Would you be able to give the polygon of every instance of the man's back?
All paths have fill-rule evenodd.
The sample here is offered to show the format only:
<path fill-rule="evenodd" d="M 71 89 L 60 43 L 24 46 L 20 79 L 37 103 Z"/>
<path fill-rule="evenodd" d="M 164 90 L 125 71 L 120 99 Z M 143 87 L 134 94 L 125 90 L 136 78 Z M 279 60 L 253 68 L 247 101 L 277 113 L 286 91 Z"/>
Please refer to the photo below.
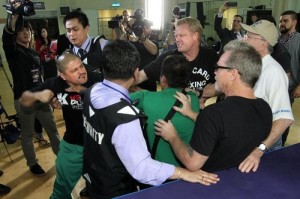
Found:
<path fill-rule="evenodd" d="M 139 104 L 136 106 L 140 109 L 146 114 L 148 118 L 147 123 L 147 134 L 150 148 L 152 149 L 153 144 L 155 137 L 154 122 L 160 119 L 164 119 L 174 104 L 176 100 L 174 96 L 176 93 L 181 91 L 181 89 L 171 88 L 167 88 L 159 92 L 140 91 L 140 92 L 130 94 L 132 101 L 139 100 Z M 171 120 L 174 125 L 178 131 L 180 138 L 187 144 L 190 140 L 194 126 L 194 122 L 189 118 L 184 116 L 179 113 L 176 113 Z M 159 142 L 155 158 L 156 160 L 175 165 L 180 165 L 179 161 L 176 159 L 175 155 L 170 146 L 167 142 L 162 139 Z M 191 105 L 194 112 L 199 112 L 199 107 L 198 100 L 197 96 L 193 93 L 188 93 L 191 97 Z"/>
<path fill-rule="evenodd" d="M 272 110 L 273 116 L 274 121 L 284 115 L 284 118 L 293 119 L 289 98 L 288 91 L 288 80 L 287 76 L 281 66 L 269 55 L 262 58 L 263 64 L 262 72 L 254 88 L 255 96 L 262 98 L 269 104 Z"/>
<path fill-rule="evenodd" d="M 223 101 L 212 105 L 205 108 L 197 119 L 194 131 L 190 144 L 193 149 L 202 155 L 209 156 L 207 161 L 202 168 L 208 171 L 213 171 L 225 169 L 239 165 L 248 155 L 251 151 L 261 143 L 268 135 L 270 131 L 272 122 L 272 115 L 268 104 L 261 99 L 249 99 L 241 97 L 234 96 L 228 97 Z"/>

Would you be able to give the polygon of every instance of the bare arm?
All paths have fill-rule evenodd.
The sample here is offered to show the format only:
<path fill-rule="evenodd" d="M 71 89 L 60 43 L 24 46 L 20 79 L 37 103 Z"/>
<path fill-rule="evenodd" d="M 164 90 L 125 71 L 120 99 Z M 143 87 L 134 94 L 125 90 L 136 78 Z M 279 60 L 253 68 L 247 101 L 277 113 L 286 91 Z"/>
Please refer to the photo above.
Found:
<path fill-rule="evenodd" d="M 263 141 L 264 144 L 269 148 L 277 141 L 282 134 L 293 122 L 292 120 L 288 119 L 279 119 L 275 121 L 272 124 L 271 132 L 270 133 L 266 140 Z M 256 147 L 246 159 L 239 165 L 239 169 L 241 172 L 245 172 L 247 173 L 251 171 L 252 170 L 253 172 L 257 171 L 260 162 L 260 158 L 263 156 L 263 152 L 261 151 Z"/>
<path fill-rule="evenodd" d="M 49 103 L 52 99 L 54 97 L 54 93 L 50 90 L 46 89 L 45 90 L 37 92 L 33 92 L 27 91 L 23 92 L 22 95 L 19 100 L 22 105 L 26 107 L 30 107 L 31 106 L 37 101 L 39 101 L 45 103 Z"/>
<path fill-rule="evenodd" d="M 202 110 L 203 109 L 205 108 L 205 104 L 206 100 L 212 97 L 217 96 L 218 93 L 215 88 L 215 84 L 210 83 L 206 85 L 203 90 L 203 94 L 202 95 L 200 99 L 199 97 L 199 104 Z"/>
<path fill-rule="evenodd" d="M 218 93 L 215 88 L 215 84 L 210 83 L 208 84 L 204 87 L 202 97 L 207 98 L 208 98 L 212 97 L 217 96 Z"/>
<path fill-rule="evenodd" d="M 191 107 L 191 97 L 188 95 L 184 95 L 184 94 L 180 92 L 176 92 L 175 98 L 179 100 L 182 104 L 184 106 L 180 107 L 175 106 L 172 108 L 178 112 L 182 113 L 181 114 L 190 118 L 195 122 L 198 115 L 198 113 L 193 111 Z"/>
<path fill-rule="evenodd" d="M 193 172 L 190 171 L 186 169 L 178 167 L 176 167 L 174 172 L 172 176 L 168 179 L 181 179 L 189 182 L 196 183 L 200 183 L 204 185 L 208 185 L 215 184 L 220 180 L 216 174 L 208 173 L 202 170 L 193 171 Z"/>
<path fill-rule="evenodd" d="M 155 55 L 158 53 L 158 49 L 156 45 L 151 41 L 147 38 L 146 38 L 143 40 L 141 39 L 142 42 L 145 47 L 150 54 Z"/>
<path fill-rule="evenodd" d="M 189 146 L 182 142 L 178 135 L 176 130 L 171 122 L 171 121 L 166 122 L 163 120 L 159 120 L 155 122 L 155 126 L 156 134 L 160 136 L 167 141 L 168 141 L 172 148 L 177 158 L 185 165 L 188 170 L 195 171 L 201 169 L 204 164 L 207 160 L 209 156 L 204 156 L 195 151 Z"/>
<path fill-rule="evenodd" d="M 134 84 L 136 85 L 141 83 L 147 80 L 148 80 L 148 78 L 145 72 L 143 71 L 145 70 L 140 70 L 138 73 L 138 75 L 135 80 L 135 83 Z"/>

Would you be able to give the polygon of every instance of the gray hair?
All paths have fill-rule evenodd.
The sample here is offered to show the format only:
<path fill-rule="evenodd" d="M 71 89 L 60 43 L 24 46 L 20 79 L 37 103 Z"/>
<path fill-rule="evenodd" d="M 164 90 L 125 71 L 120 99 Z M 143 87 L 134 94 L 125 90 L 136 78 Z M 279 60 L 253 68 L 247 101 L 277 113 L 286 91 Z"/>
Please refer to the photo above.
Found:
<path fill-rule="evenodd" d="M 176 21 L 175 26 L 175 27 L 186 24 L 188 25 L 189 31 L 193 33 L 198 32 L 199 36 L 199 42 L 201 42 L 201 36 L 203 32 L 203 29 L 201 24 L 199 20 L 195 18 L 191 17 L 187 17 L 180 19 Z"/>
<path fill-rule="evenodd" d="M 224 51 L 229 51 L 231 52 L 227 61 L 226 60 L 226 65 L 233 68 L 237 69 L 241 75 L 241 81 L 248 85 L 252 88 L 254 87 L 261 73 L 262 67 L 262 60 L 260 54 L 251 46 L 245 42 L 240 41 L 236 40 L 233 40 L 226 44 L 224 48 Z"/>

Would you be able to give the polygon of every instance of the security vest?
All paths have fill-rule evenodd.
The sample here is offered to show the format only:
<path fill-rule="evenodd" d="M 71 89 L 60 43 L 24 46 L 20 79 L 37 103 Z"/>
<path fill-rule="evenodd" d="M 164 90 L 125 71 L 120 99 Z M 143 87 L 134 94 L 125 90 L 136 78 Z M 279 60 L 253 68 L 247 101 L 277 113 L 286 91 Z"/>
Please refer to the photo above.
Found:
<path fill-rule="evenodd" d="M 97 188 L 96 192 L 99 194 L 105 194 L 113 192 L 125 186 L 131 186 L 135 181 L 130 175 L 121 161 L 112 143 L 112 138 L 114 130 L 121 124 L 127 123 L 139 118 L 139 114 L 133 106 L 127 101 L 123 99 L 118 103 L 99 109 L 94 108 L 91 103 L 90 97 L 91 87 L 85 91 L 84 100 L 83 116 L 84 124 L 84 148 L 83 175 L 87 181 Z M 128 109 L 136 114 L 128 114 L 124 111 L 122 111 Z"/>

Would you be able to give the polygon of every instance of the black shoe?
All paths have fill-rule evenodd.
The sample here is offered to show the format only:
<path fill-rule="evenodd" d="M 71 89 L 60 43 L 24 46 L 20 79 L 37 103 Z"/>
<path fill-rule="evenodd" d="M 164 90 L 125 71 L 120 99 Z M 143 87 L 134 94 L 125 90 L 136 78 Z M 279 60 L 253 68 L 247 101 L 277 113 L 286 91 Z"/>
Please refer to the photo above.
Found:
<path fill-rule="evenodd" d="M 39 164 L 36 164 L 32 166 L 31 165 L 30 170 L 34 175 L 39 176 L 44 176 L 45 175 L 45 171 L 43 170 Z"/>
<path fill-rule="evenodd" d="M 11 188 L 2 184 L 0 184 L 0 195 L 3 195 L 9 193 L 11 190 Z"/>
<path fill-rule="evenodd" d="M 80 191 L 80 196 L 83 196 L 88 197 L 89 195 L 89 194 L 86 187 L 84 188 Z"/>

